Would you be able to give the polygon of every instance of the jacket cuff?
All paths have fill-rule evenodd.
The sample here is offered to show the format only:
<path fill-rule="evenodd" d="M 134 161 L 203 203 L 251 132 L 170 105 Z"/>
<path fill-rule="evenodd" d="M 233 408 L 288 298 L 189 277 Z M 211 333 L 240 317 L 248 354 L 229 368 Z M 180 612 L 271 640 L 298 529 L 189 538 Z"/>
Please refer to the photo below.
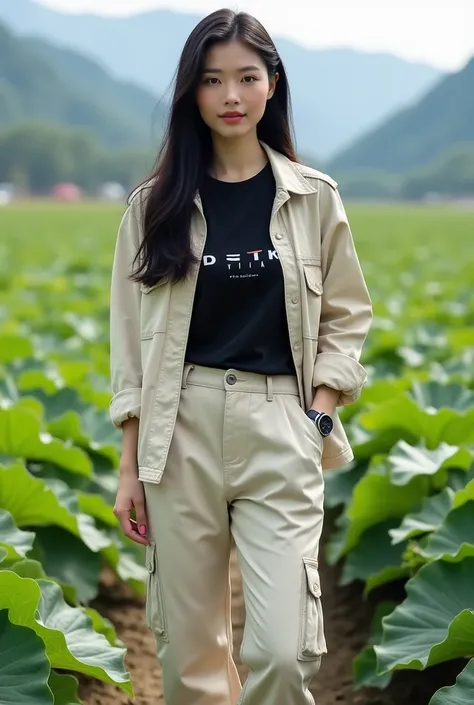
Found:
<path fill-rule="evenodd" d="M 141 404 L 141 388 L 130 388 L 118 392 L 112 399 L 109 406 L 109 411 L 112 422 L 116 427 L 121 428 L 122 423 L 129 418 L 133 417 L 140 418 Z"/>
<path fill-rule="evenodd" d="M 348 405 L 356 401 L 359 397 L 362 389 L 367 379 L 367 374 L 363 366 L 353 358 L 347 355 L 340 353 L 322 353 L 317 354 L 313 377 L 313 387 L 316 388 L 323 385 L 341 392 L 337 402 L 337 406 L 343 406 Z"/>

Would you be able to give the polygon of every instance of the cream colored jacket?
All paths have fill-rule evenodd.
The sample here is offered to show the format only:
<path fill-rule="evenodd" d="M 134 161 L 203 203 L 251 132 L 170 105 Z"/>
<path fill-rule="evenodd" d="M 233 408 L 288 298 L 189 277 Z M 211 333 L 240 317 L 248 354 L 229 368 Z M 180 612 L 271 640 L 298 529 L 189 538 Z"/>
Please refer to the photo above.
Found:
<path fill-rule="evenodd" d="M 316 387 L 325 385 L 340 391 L 338 406 L 350 404 L 357 399 L 366 380 L 366 372 L 359 362 L 361 351 L 372 321 L 372 305 L 359 263 L 345 211 L 335 182 L 329 177 L 308 167 L 292 162 L 263 143 L 276 180 L 276 192 L 270 226 L 270 236 L 280 259 L 285 283 L 287 321 L 302 404 L 306 409 L 312 404 Z M 117 239 L 111 283 L 110 327 L 112 399 L 109 408 L 112 421 L 118 428 L 129 417 L 139 417 L 138 462 L 140 480 L 159 484 L 163 474 L 177 414 L 189 327 L 199 266 L 195 266 L 185 282 L 178 284 L 162 283 L 150 288 L 127 279 L 142 235 L 141 220 L 144 188 L 135 192 L 121 222 Z M 333 433 L 324 440 L 323 469 L 337 468 L 352 460 L 353 453 L 336 410 Z M 206 239 L 206 223 L 200 198 L 197 193 L 191 225 L 191 243 L 200 262 Z"/>

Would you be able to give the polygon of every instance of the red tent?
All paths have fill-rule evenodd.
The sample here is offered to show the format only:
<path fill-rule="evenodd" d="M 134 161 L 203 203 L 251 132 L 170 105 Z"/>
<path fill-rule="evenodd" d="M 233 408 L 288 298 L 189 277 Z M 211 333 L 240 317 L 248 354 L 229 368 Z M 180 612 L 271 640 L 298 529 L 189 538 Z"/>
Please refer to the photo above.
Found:
<path fill-rule="evenodd" d="M 54 199 L 64 201 L 77 201 L 81 199 L 83 195 L 82 190 L 76 184 L 72 183 L 58 183 L 53 187 L 51 191 L 51 195 Z"/>

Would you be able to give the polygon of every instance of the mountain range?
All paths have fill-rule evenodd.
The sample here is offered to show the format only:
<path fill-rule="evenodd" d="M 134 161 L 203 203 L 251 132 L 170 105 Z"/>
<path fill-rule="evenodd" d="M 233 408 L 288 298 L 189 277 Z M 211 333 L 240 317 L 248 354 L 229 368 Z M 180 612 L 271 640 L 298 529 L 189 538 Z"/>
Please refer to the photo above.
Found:
<path fill-rule="evenodd" d="M 70 50 L 59 48 L 43 40 L 18 37 L 0 23 L 0 125 L 11 125 L 31 120 L 54 123 L 86 128 L 95 135 L 104 146 L 114 147 L 147 148 L 151 145 L 153 132 L 152 116 L 155 110 L 156 122 L 162 122 L 163 115 L 156 111 L 156 99 L 147 91 L 130 83 L 115 79 L 95 62 Z"/>
<path fill-rule="evenodd" d="M 398 112 L 379 127 L 356 141 L 354 145 L 343 151 L 332 161 L 330 169 L 336 173 L 342 171 L 379 170 L 396 173 L 401 173 L 414 168 L 425 165 L 434 160 L 442 153 L 468 143 L 474 144 L 474 57 L 466 65 L 463 69 L 442 79 L 415 105 Z"/>
<path fill-rule="evenodd" d="M 61 91 L 66 95 L 70 87 L 81 96 L 81 104 L 74 109 L 72 97 L 69 115 L 94 109 L 86 103 L 94 103 L 106 122 L 108 118 L 114 126 L 112 141 L 145 143 L 152 133 L 152 125 L 160 121 L 169 96 L 167 92 L 173 77 L 181 49 L 188 34 L 199 20 L 200 16 L 163 10 L 137 14 L 130 17 L 67 14 L 49 9 L 31 0 L 0 0 L 0 20 L 22 37 L 34 36 L 35 40 L 22 46 L 25 51 L 40 54 L 50 67 L 55 67 L 61 79 Z M 428 65 L 409 62 L 389 54 L 373 54 L 347 49 L 311 50 L 286 39 L 276 37 L 276 43 L 290 77 L 298 148 L 300 152 L 325 160 L 342 150 L 359 136 L 378 126 L 397 111 L 416 102 L 441 78 L 442 72 Z M 11 93 L 0 98 L 11 112 L 16 101 L 8 87 L 0 86 L 0 93 Z"/>

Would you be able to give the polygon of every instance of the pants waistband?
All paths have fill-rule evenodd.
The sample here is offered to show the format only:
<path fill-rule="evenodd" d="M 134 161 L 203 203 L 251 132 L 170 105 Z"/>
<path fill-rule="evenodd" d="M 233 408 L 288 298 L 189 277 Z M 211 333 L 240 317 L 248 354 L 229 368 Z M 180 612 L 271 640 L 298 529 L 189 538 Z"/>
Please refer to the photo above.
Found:
<path fill-rule="evenodd" d="M 194 385 L 208 387 L 230 392 L 244 392 L 260 394 L 266 394 L 268 401 L 272 400 L 274 394 L 285 394 L 299 396 L 297 380 L 296 376 L 284 375 L 271 376 L 231 369 L 226 370 L 195 365 L 186 362 L 183 372 L 182 385 L 183 390 L 189 385 Z"/>

